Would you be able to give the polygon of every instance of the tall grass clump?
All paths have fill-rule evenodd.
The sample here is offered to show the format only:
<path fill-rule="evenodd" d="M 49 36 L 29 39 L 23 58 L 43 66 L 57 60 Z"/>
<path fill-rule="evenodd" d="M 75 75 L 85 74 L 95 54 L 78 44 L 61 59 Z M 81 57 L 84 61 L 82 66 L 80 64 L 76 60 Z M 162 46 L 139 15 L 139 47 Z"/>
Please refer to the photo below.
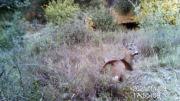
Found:
<path fill-rule="evenodd" d="M 74 4 L 74 0 L 54 0 L 50 1 L 48 5 L 45 5 L 45 16 L 47 20 L 47 21 L 51 22 L 55 24 L 60 24 L 58 23 L 64 24 L 66 20 L 70 19 L 68 18 L 73 18 L 75 13 L 76 12 L 80 10 L 77 4 Z"/>
<path fill-rule="evenodd" d="M 115 19 L 117 18 L 114 18 L 112 13 L 113 13 L 111 8 L 108 12 L 103 4 L 102 6 L 101 4 L 100 8 L 95 7 L 93 11 L 92 9 L 90 12 L 92 17 L 93 24 L 94 22 L 94 28 L 98 30 L 101 29 L 99 30 L 106 31 L 113 31 L 118 30 L 119 26 L 117 22 L 115 22 Z"/>

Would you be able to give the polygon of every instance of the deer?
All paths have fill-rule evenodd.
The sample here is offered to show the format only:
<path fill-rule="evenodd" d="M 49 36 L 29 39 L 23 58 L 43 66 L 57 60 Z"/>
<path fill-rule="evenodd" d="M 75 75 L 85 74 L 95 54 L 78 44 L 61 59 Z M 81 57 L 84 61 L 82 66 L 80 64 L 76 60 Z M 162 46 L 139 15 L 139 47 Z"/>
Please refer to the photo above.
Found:
<path fill-rule="evenodd" d="M 130 42 L 132 43 L 127 43 L 127 42 L 124 38 L 123 41 L 122 40 L 124 47 L 125 45 L 125 57 L 123 59 L 117 60 L 113 60 L 106 62 L 101 71 L 100 70 L 101 74 L 103 72 L 105 73 L 106 72 L 106 68 L 109 67 L 112 72 L 112 79 L 115 80 L 122 82 L 126 81 L 125 80 L 125 77 L 127 70 L 132 71 L 133 69 L 134 57 L 139 54 L 134 44 L 134 39 Z M 111 66 L 108 66 L 109 65 Z"/>

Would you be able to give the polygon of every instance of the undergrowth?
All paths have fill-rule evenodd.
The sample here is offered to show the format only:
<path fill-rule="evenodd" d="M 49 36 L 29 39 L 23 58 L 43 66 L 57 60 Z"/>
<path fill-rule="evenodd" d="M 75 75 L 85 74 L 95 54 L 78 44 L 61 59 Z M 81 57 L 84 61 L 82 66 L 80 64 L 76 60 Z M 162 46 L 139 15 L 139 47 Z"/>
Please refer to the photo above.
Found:
<path fill-rule="evenodd" d="M 1 21 L 0 29 L 1 29 L 0 45 L 2 47 L 0 47 L 1 49 L 5 49 L 9 48 L 9 49 L 13 48 L 16 44 L 22 44 L 22 41 L 21 36 L 25 35 L 26 32 L 28 28 L 29 24 L 25 19 L 22 19 L 21 15 L 20 17 L 21 12 L 15 12 L 13 16 L 13 20 L 11 21 Z"/>
<path fill-rule="evenodd" d="M 31 38 L 22 40 L 23 45 L 15 43 L 11 50 L 3 49 L 0 50 L 0 92 L 0 100 L 35 100 L 39 101 L 44 100 L 46 101 L 61 100 L 127 100 L 131 101 L 136 100 L 143 100 L 147 101 L 150 100 L 165 101 L 180 100 L 179 83 L 180 65 L 178 61 L 180 57 L 180 46 L 178 22 L 176 26 L 166 23 L 160 23 L 148 24 L 150 20 L 142 19 L 142 22 L 140 23 L 141 29 L 137 31 L 129 31 L 128 35 L 120 31 L 118 32 L 111 30 L 111 27 L 101 27 L 108 29 L 106 31 L 96 31 L 92 29 L 89 29 L 89 25 L 86 25 L 85 21 L 90 15 L 83 15 L 79 14 L 70 19 L 63 25 L 48 23 L 45 28 L 44 28 L 30 36 L 29 37 Z M 134 71 L 128 71 L 127 73 L 126 82 L 116 82 L 112 80 L 110 74 L 101 75 L 99 71 L 105 63 L 105 61 L 124 58 L 124 48 L 121 42 L 125 37 L 129 42 L 135 37 L 135 46 L 137 46 L 140 54 L 135 60 Z M 17 40 L 27 32 L 23 29 L 19 29 L 17 33 L 14 27 L 16 23 L 13 22 L 12 26 L 8 26 L 12 29 L 11 33 L 19 34 Z M 145 90 L 137 90 L 136 86 L 143 87 L 154 87 L 155 89 Z M 143 93 L 150 94 L 160 94 L 160 96 L 152 96 L 147 98 Z M 155 90 L 158 87 L 163 88 L 160 90 Z M 6 30 L 0 29 L 5 33 L 6 33 Z M 153 18 L 150 15 L 148 19 Z M 134 96 L 134 94 L 139 94 L 138 96 Z M 92 16 L 92 21 L 95 23 Z M 109 23 L 110 26 L 113 23 Z M 157 16 L 152 16 L 156 18 Z"/>

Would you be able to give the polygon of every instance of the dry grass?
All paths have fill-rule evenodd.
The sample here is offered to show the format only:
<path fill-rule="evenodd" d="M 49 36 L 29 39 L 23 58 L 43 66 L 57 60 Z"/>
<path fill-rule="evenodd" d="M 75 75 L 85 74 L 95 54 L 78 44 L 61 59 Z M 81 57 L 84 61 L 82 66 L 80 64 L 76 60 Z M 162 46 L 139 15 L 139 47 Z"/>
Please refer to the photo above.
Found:
<path fill-rule="evenodd" d="M 159 63 L 159 59 L 157 55 L 153 55 L 149 46 L 146 35 L 142 36 L 143 32 L 142 29 L 138 31 L 131 31 L 127 34 L 111 33 L 110 32 L 101 34 L 101 36 L 99 36 L 101 32 L 94 33 L 94 39 L 98 38 L 98 40 L 87 43 L 84 45 L 77 45 L 70 47 L 62 46 L 62 47 L 51 50 L 41 57 L 41 61 L 45 66 L 38 69 L 38 74 L 36 75 L 37 79 L 41 80 L 44 84 L 50 86 L 44 86 L 48 89 L 44 90 L 44 99 L 49 100 L 53 100 L 51 99 L 57 100 L 61 99 L 64 100 L 73 99 L 80 100 L 109 100 L 126 99 L 130 100 L 137 99 L 141 100 L 144 98 L 138 97 L 134 97 L 134 93 L 138 93 L 138 91 L 133 91 L 132 88 L 136 86 L 143 87 L 166 87 L 170 91 L 168 87 L 167 82 L 164 78 L 172 76 L 167 72 L 171 72 L 160 67 L 158 69 Z M 112 81 L 108 74 L 104 75 L 99 74 L 99 70 L 101 69 L 105 62 L 114 59 L 120 59 L 124 57 L 124 48 L 122 45 L 121 40 L 124 38 L 128 39 L 128 42 L 132 40 L 133 36 L 136 36 L 135 39 L 137 46 L 140 51 L 141 55 L 136 57 L 135 70 L 131 72 L 129 72 L 126 78 L 128 82 L 121 83 Z M 150 94 L 154 94 L 156 93 L 161 94 L 160 98 L 148 98 L 143 100 L 159 100 L 167 98 L 167 95 L 169 95 L 168 91 L 158 91 L 148 90 L 147 92 Z M 146 91 L 140 91 L 142 94 Z M 177 92 L 171 91 L 175 94 Z M 96 41 L 98 41 L 98 46 L 96 42 Z M 178 86 L 174 86 L 175 89 Z M 75 94 L 75 96 L 72 95 Z"/>
<path fill-rule="evenodd" d="M 119 100 L 123 101 L 130 100 L 130 101 L 137 100 L 142 100 L 146 101 L 151 100 L 164 101 L 168 99 L 170 101 L 179 99 L 180 92 L 179 87 L 180 89 L 179 75 L 180 73 L 179 68 L 180 64 L 176 62 L 180 56 L 178 47 L 177 50 L 174 50 L 172 55 L 168 55 L 162 58 L 161 58 L 156 54 L 152 53 L 147 40 L 149 38 L 141 35 L 145 32 L 142 29 L 137 31 L 131 31 L 127 34 L 123 34 L 122 32 L 94 32 L 93 34 L 92 41 L 85 44 L 78 44 L 70 47 L 64 46 L 49 47 L 42 43 L 44 38 L 47 38 L 47 34 L 40 34 L 33 38 L 27 40 L 32 44 L 28 44 L 29 48 L 26 49 L 30 50 L 32 46 L 37 44 L 39 40 L 42 51 L 40 49 L 40 53 L 32 53 L 33 50 L 30 51 L 27 56 L 31 56 L 31 61 L 29 58 L 29 63 L 32 64 L 32 62 L 39 66 L 29 66 L 25 69 L 27 76 L 31 77 L 38 81 L 38 92 L 41 92 L 41 96 L 37 96 L 37 99 L 41 99 L 49 101 L 72 100 L 89 100 L 93 101 L 112 100 Z M 101 75 L 99 71 L 105 63 L 107 61 L 114 59 L 120 59 L 124 57 L 124 48 L 121 41 L 124 37 L 130 42 L 134 35 L 136 44 L 140 52 L 140 56 L 136 57 L 136 61 L 134 65 L 135 70 L 131 72 L 127 72 L 126 82 L 116 82 L 112 81 L 109 74 Z M 143 98 L 142 92 L 143 93 L 153 94 L 157 93 L 161 95 L 159 98 Z M 159 90 L 147 90 L 148 87 L 166 87 L 165 91 Z M 146 91 L 139 89 L 141 91 L 136 91 L 134 87 L 145 87 Z M 141 92 L 141 96 L 135 97 L 134 94 L 137 94 Z M 24 79 L 24 82 L 32 82 L 28 78 L 28 81 Z M 45 51 L 42 47 L 45 45 Z M 175 56 L 178 56 L 176 59 Z M 38 38 L 38 40 L 35 39 Z M 51 39 L 48 40 L 51 41 Z M 31 76 L 28 75 L 31 74 Z"/>
<path fill-rule="evenodd" d="M 159 58 L 155 56 L 147 58 L 144 58 L 149 55 L 145 53 L 150 50 L 145 48 L 148 47 L 146 43 L 146 36 L 139 36 L 137 35 L 143 33 L 132 31 L 127 34 L 127 35 L 115 33 L 105 33 L 100 36 L 98 34 L 100 33 L 95 33 L 95 37 L 99 38 L 99 42 L 96 46 L 96 42 L 92 41 L 92 43 L 88 43 L 85 45 L 77 45 L 70 47 L 62 47 L 49 51 L 46 56 L 42 56 L 42 63 L 46 66 L 38 69 L 38 73 L 36 76 L 37 78 L 48 85 L 44 93 L 44 99 L 49 100 L 55 99 L 56 100 L 62 99 L 63 100 L 73 99 L 80 100 L 113 100 L 122 99 L 126 100 L 141 99 L 143 98 L 134 98 L 133 94 L 138 92 L 131 90 L 135 86 L 142 86 L 147 87 L 151 86 L 156 87 L 167 87 L 166 82 L 162 77 L 159 77 L 159 69 L 153 69 L 158 67 L 158 62 L 156 62 Z M 120 59 L 124 57 L 124 48 L 121 43 L 121 39 L 130 37 L 129 42 L 133 37 L 132 33 L 137 36 L 136 38 L 136 43 L 142 55 L 136 58 L 137 59 L 135 65 L 135 70 L 131 72 L 128 72 L 127 78 L 127 82 L 121 83 L 112 81 L 108 74 L 104 75 L 99 74 L 99 70 L 101 69 L 105 62 L 114 59 Z M 161 98 L 155 100 L 161 99 L 168 94 L 167 91 L 161 92 L 163 91 L 147 91 L 151 94 L 156 93 L 162 94 Z M 162 74 L 169 71 L 162 71 L 160 70 Z M 152 99 L 154 98 L 143 99 L 148 100 Z M 74 93 L 76 96 L 72 97 Z M 141 91 L 142 94 L 144 91 Z M 156 70 L 156 72 L 153 71 Z M 55 96 L 55 98 L 52 97 Z"/>
<path fill-rule="evenodd" d="M 107 61 L 107 59 L 118 59 L 123 56 L 122 52 L 121 45 L 118 44 L 114 45 L 103 44 L 101 47 L 90 46 L 75 46 L 70 49 L 68 48 L 61 48 L 57 50 L 51 51 L 50 56 L 44 57 L 42 61 L 47 65 L 47 69 L 43 68 L 47 71 L 49 70 L 48 74 L 51 75 L 55 76 L 56 79 L 57 77 L 57 82 L 51 84 L 55 86 L 55 90 L 58 90 L 64 93 L 66 92 L 69 93 L 75 93 L 77 98 L 85 98 L 83 99 L 95 97 L 96 91 L 96 86 L 98 87 L 103 84 L 99 84 L 101 82 L 99 71 L 104 64 L 104 61 Z M 43 75 L 44 73 L 43 74 L 42 72 L 38 74 L 39 79 L 40 79 L 44 82 L 48 82 L 44 80 L 45 79 Z M 44 76 L 47 78 L 49 78 L 49 82 L 53 82 L 50 77 L 49 77 Z M 120 50 L 113 50 L 111 49 L 115 47 Z M 65 86 L 68 88 L 63 88 Z M 38 71 L 42 71 L 41 69 Z M 60 82 L 58 81 L 63 80 Z M 51 94 L 46 94 L 49 95 Z"/>

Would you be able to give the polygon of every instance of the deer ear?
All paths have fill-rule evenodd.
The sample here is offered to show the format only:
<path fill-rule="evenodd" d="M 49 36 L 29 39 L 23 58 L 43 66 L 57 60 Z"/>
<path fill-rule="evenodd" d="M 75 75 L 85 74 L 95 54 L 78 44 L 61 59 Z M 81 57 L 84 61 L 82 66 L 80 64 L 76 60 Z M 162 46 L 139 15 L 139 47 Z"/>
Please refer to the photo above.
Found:
<path fill-rule="evenodd" d="M 126 40 L 124 38 L 123 41 L 122 41 L 124 46 L 127 46 L 128 44 Z"/>
<path fill-rule="evenodd" d="M 136 37 L 134 36 L 132 40 L 131 39 L 131 43 L 134 43 L 134 41 Z"/>

